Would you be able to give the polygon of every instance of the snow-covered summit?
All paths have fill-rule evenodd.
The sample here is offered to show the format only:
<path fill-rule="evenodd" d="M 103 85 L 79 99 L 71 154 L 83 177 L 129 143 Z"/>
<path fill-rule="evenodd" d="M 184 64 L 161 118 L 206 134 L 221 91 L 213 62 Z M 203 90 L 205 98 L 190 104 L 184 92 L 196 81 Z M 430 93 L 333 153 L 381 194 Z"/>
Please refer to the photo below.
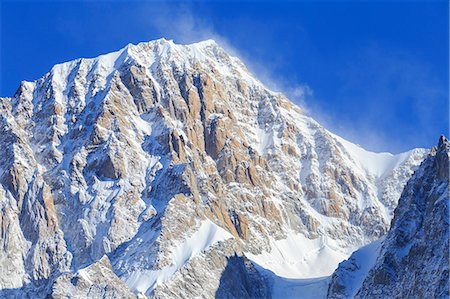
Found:
<path fill-rule="evenodd" d="M 176 44 L 171 40 L 162 39 L 146 42 L 141 42 L 137 44 L 129 44 L 117 51 L 106 54 L 93 58 L 81 58 L 55 65 L 48 74 L 55 82 L 63 88 L 71 83 L 74 78 L 70 76 L 71 72 L 75 69 L 81 70 L 85 68 L 89 69 L 90 76 L 95 76 L 95 80 L 102 79 L 105 84 L 115 71 L 119 71 L 131 64 L 145 65 L 150 67 L 156 69 L 160 63 L 167 64 L 177 68 L 193 68 L 197 64 L 202 64 L 219 73 L 223 79 L 237 75 L 252 82 L 258 82 L 250 74 L 242 62 L 236 57 L 231 56 L 212 39 L 186 45 Z"/>
<path fill-rule="evenodd" d="M 282 94 L 270 91 L 249 72 L 241 62 L 211 41 L 182 46 L 160 38 L 155 41 L 126 46 L 121 50 L 94 58 L 80 59 L 57 65 L 36 82 L 22 83 L 14 97 L 0 99 L 0 145 L 5 155 L 0 160 L 0 206 L 3 212 L 0 219 L 6 228 L 1 235 L 0 264 L 9 266 L 0 267 L 0 288 L 40 296 L 74 290 L 82 297 L 92 288 L 104 295 L 138 293 L 143 296 L 192 297 L 214 297 L 232 279 L 239 277 L 246 282 L 229 291 L 229 296 L 244 297 L 256 291 L 248 285 L 264 285 L 263 279 L 249 259 L 270 271 L 293 278 L 307 278 L 330 274 L 337 263 L 357 248 L 379 238 L 386 232 L 402 188 L 424 156 L 426 151 L 418 149 L 399 155 L 370 153 L 330 133 Z M 128 289 L 105 289 L 103 285 L 122 280 Z M 313 261 L 329 259 L 330 265 L 314 269 Z M 98 280 L 89 282 L 95 271 L 100 271 Z M 226 275 L 227 271 L 239 271 L 241 276 Z M 289 248 L 305 251 L 296 256 Z M 76 284 L 78 277 L 86 283 Z"/>

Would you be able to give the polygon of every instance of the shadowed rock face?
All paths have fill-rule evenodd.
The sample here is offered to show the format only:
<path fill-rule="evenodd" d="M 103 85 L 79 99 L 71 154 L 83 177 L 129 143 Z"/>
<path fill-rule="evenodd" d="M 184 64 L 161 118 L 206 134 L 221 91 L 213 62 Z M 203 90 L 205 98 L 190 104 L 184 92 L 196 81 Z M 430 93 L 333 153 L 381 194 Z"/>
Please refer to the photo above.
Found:
<path fill-rule="evenodd" d="M 361 283 L 358 288 L 354 289 L 355 298 L 449 298 L 449 269 L 448 265 L 449 257 L 449 176 L 450 142 L 442 135 L 437 146 L 431 152 L 408 182 L 399 201 L 398 206 L 395 210 L 390 230 L 385 239 L 371 269 L 358 279 Z M 357 272 L 363 261 L 354 258 L 341 264 L 333 275 L 328 294 L 330 298 L 349 298 L 348 286 L 353 285 L 355 280 L 350 279 L 352 272 Z M 358 256 L 358 250 L 353 256 Z"/>
<path fill-rule="evenodd" d="M 113 271 L 98 282 L 91 281 L 95 288 L 119 277 L 132 291 L 141 295 L 164 296 L 180 289 L 179 296 L 190 294 L 192 286 L 185 283 L 187 278 L 209 287 L 209 295 L 214 296 L 226 265 L 226 257 L 272 250 L 272 241 L 285 238 L 288 233 L 301 234 L 312 240 L 319 237 L 332 240 L 342 252 L 347 252 L 385 234 L 402 187 L 426 153 L 419 149 L 396 156 L 370 153 L 333 135 L 310 118 L 281 94 L 270 91 L 252 76 L 238 59 L 229 55 L 212 40 L 185 46 L 162 40 L 127 46 L 122 50 L 92 59 L 80 59 L 54 66 L 50 72 L 34 82 L 22 82 L 14 98 L 0 98 L 0 144 L 3 154 L 0 161 L 0 287 L 40 296 L 63 289 L 68 282 L 59 276 L 72 275 L 97 263 L 107 254 Z M 214 267 L 214 275 L 205 274 L 206 268 L 191 272 L 190 277 L 184 269 L 193 269 L 192 264 L 209 265 L 208 254 L 224 256 Z M 85 294 L 89 284 L 71 284 L 79 294 Z M 363 155 L 369 155 L 378 169 L 364 163 Z M 202 229 L 208 233 L 202 238 L 195 233 Z M 89 271 L 100 271 L 104 268 L 91 267 Z M 221 241 L 220 250 L 213 245 Z"/>
<path fill-rule="evenodd" d="M 228 257 L 226 266 L 221 275 L 220 283 L 215 295 L 215 298 L 271 298 L 270 292 L 268 284 L 251 262 L 246 258 L 235 255 Z"/>

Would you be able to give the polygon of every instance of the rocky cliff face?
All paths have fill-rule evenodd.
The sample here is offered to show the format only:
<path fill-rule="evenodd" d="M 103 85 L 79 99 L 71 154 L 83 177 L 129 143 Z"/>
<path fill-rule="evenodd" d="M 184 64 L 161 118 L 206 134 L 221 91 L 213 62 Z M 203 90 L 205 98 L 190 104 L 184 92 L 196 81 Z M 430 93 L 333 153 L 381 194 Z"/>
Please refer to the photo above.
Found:
<path fill-rule="evenodd" d="M 238 59 L 229 55 L 212 40 L 190 45 L 181 45 L 162 39 L 156 41 L 128 46 L 117 52 L 90 59 L 80 59 L 54 66 L 50 72 L 34 82 L 23 82 L 14 97 L 0 99 L 0 144 L 3 154 L 0 160 L 0 288 L 3 295 L 62 296 L 69 289 L 82 297 L 91 294 L 125 297 L 129 295 L 168 297 L 195 295 L 195 288 L 201 285 L 209 297 L 222 293 L 227 265 L 242 272 L 243 281 L 253 281 L 235 288 L 236 294 L 254 294 L 253 284 L 263 282 L 257 271 L 248 266 L 245 256 L 280 275 L 309 278 L 313 272 L 304 270 L 314 259 L 324 255 L 336 258 L 314 276 L 330 274 L 338 262 L 355 249 L 380 237 L 387 231 L 397 199 L 404 185 L 425 154 L 424 150 L 417 149 L 400 155 L 370 153 L 330 133 L 282 95 L 269 90 L 253 77 Z M 285 246 L 286 240 L 302 240 L 317 254 L 299 259 Z"/>
<path fill-rule="evenodd" d="M 408 182 L 396 208 L 390 230 L 383 241 L 380 241 L 354 253 L 350 259 L 342 263 L 334 274 L 329 288 L 328 297 L 335 298 L 448 298 L 449 294 L 449 196 L 449 175 L 450 143 L 443 135 L 439 141 L 438 147 L 433 148 L 430 154 Z"/>

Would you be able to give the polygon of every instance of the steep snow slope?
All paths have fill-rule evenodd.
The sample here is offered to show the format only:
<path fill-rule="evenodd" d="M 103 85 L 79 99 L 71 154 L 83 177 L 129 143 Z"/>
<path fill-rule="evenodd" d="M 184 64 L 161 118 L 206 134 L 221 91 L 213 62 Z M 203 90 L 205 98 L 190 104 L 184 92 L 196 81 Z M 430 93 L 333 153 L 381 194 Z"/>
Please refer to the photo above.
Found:
<path fill-rule="evenodd" d="M 378 241 L 356 251 L 349 260 L 342 263 L 333 275 L 327 297 L 334 298 L 449 298 L 449 270 L 448 266 L 449 256 L 449 177 L 450 143 L 443 135 L 439 141 L 438 147 L 433 148 L 430 154 L 408 182 L 403 192 L 395 212 L 391 227 L 386 237 Z"/>
<path fill-rule="evenodd" d="M 182 243 L 176 246 L 172 255 L 172 261 L 171 265 L 158 270 L 154 270 L 139 272 L 140 271 L 133 272 L 131 276 L 126 280 L 126 284 L 132 289 L 142 293 L 144 293 L 149 289 L 153 289 L 156 285 L 164 283 L 172 277 L 185 264 L 193 257 L 197 255 L 203 251 L 208 250 L 210 246 L 220 241 L 222 241 L 232 237 L 231 234 L 214 224 L 209 220 L 204 220 L 201 224 L 197 231 L 193 235 L 182 241 Z"/>
<path fill-rule="evenodd" d="M 345 148 L 351 155 L 355 159 L 356 165 L 358 165 L 361 171 L 365 172 L 368 175 L 372 175 L 378 178 L 382 178 L 386 175 L 388 175 L 396 168 L 404 162 L 411 155 L 412 151 L 406 152 L 398 155 L 394 155 L 390 153 L 375 153 L 365 150 L 359 146 L 347 141 L 344 139 L 336 135 L 333 135 Z"/>
<path fill-rule="evenodd" d="M 287 234 L 287 239 L 271 240 L 271 252 L 266 252 L 256 255 L 247 252 L 248 258 L 263 268 L 273 271 L 276 275 L 287 278 L 316 278 L 332 274 L 339 262 L 347 258 L 346 251 L 342 252 L 337 244 L 333 244 L 333 239 L 324 237 L 320 237 L 315 239 L 310 239 L 301 234 L 292 234 Z"/>
<path fill-rule="evenodd" d="M 21 292 L 40 297 L 67 289 L 76 289 L 79 295 L 120 278 L 132 292 L 143 296 L 184 297 L 224 295 L 234 278 L 227 271 L 241 271 L 242 284 L 227 291 L 236 296 L 256 294 L 253 285 L 264 285 L 264 277 L 246 259 L 245 254 L 269 270 L 291 278 L 321 277 L 330 274 L 334 267 L 355 249 L 379 238 L 386 232 L 402 188 L 425 154 L 425 150 L 417 149 L 398 155 L 370 153 L 330 133 L 282 95 L 269 90 L 253 77 L 238 59 L 229 55 L 212 40 L 189 45 L 178 45 L 164 39 L 124 47 L 116 52 L 89 59 L 79 59 L 54 66 L 50 72 L 34 82 L 23 82 L 14 97 L 0 99 L 0 144 L 4 154 L 0 161 L 0 205 L 1 209 L 0 286 L 4 294 Z M 84 272 L 105 271 L 98 281 L 83 280 L 82 284 L 66 277 L 80 277 Z M 315 268 L 316 261 L 327 258 L 330 263 Z M 290 246 L 300 250 L 297 258 Z M 264 287 L 258 296 L 266 296 Z M 111 289 L 124 295 L 125 290 Z M 106 270 L 110 261 L 112 272 Z"/>
<path fill-rule="evenodd" d="M 327 292 L 329 297 L 346 298 L 354 298 L 356 294 L 361 287 L 364 280 L 371 268 L 373 267 L 380 252 L 380 248 L 384 239 L 384 236 L 378 240 L 363 247 L 355 251 L 348 260 L 343 261 L 336 270 L 330 280 L 331 289 Z M 325 296 L 321 298 L 327 297 Z"/>

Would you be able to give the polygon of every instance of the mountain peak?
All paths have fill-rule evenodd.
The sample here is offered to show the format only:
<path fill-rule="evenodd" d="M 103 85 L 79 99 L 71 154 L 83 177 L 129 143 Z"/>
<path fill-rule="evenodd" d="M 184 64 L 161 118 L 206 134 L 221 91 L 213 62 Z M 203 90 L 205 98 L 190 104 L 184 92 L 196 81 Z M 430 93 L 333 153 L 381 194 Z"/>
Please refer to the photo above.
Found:
<path fill-rule="evenodd" d="M 257 273 L 245 258 L 231 258 L 245 255 L 253 262 L 285 277 L 308 278 L 329 275 L 341 260 L 355 248 L 382 236 L 386 231 L 402 187 L 426 153 L 419 150 L 396 155 L 370 153 L 335 136 L 322 127 L 281 94 L 272 92 L 250 74 L 242 63 L 210 40 L 188 45 L 179 45 L 165 39 L 125 46 L 118 51 L 93 58 L 75 60 L 54 66 L 51 71 L 32 84 L 24 83 L 15 97 L 2 102 L 0 122 L 0 145 L 7 159 L 0 159 L 0 206 L 7 231 L 2 234 L 8 241 L 0 253 L 13 265 L 7 275 L 0 275 L 0 285 L 13 289 L 46 285 L 38 290 L 89 292 L 91 286 L 76 283 L 69 275 L 55 281 L 61 273 L 86 274 L 100 279 L 91 281 L 99 291 L 105 283 L 116 283 L 119 279 L 126 284 L 117 288 L 148 295 L 173 294 L 173 290 L 180 290 L 181 297 L 213 297 L 224 270 L 231 269 L 222 279 L 229 279 L 236 270 L 247 271 L 259 282 Z M 184 273 L 196 268 L 194 280 L 212 287 L 207 290 L 189 287 Z M 229 297 L 248 297 L 244 292 Z M 105 254 L 110 261 L 100 261 Z M 102 269 L 110 269 L 100 277 Z"/>
<path fill-rule="evenodd" d="M 446 135 L 441 135 L 438 142 L 438 148 L 444 147 L 448 146 L 449 142 L 449 140 L 444 136 Z"/>
<path fill-rule="evenodd" d="M 93 58 L 81 58 L 57 64 L 50 71 L 51 74 L 62 75 L 69 72 L 81 63 L 89 63 L 103 70 L 106 77 L 115 70 L 119 69 L 123 63 L 127 63 L 131 60 L 137 60 L 141 59 L 143 63 L 150 64 L 161 60 L 172 61 L 176 61 L 182 63 L 193 60 L 198 61 L 204 61 L 208 58 L 210 62 L 218 60 L 225 61 L 228 64 L 238 64 L 240 68 L 245 69 L 245 66 L 236 58 L 231 58 L 224 49 L 219 46 L 214 40 L 210 39 L 189 44 L 176 44 L 173 40 L 169 40 L 164 38 L 154 40 L 135 44 L 130 43 L 119 50 L 97 56 Z M 207 48 L 215 50 L 211 52 Z"/>
<path fill-rule="evenodd" d="M 175 43 L 171 40 L 161 38 L 156 40 L 134 44 L 130 44 L 117 51 L 101 55 L 94 58 L 82 58 L 54 65 L 48 74 L 29 84 L 42 84 L 50 86 L 55 93 L 56 98 L 64 98 L 69 89 L 82 87 L 76 84 L 77 76 L 83 75 L 87 81 L 95 80 L 95 87 L 91 91 L 90 97 L 94 97 L 96 93 L 107 89 L 116 72 L 124 74 L 132 68 L 138 68 L 148 73 L 153 83 L 157 85 L 157 93 L 161 88 L 161 81 L 160 74 L 154 73 L 163 71 L 190 72 L 198 73 L 204 71 L 217 81 L 230 80 L 237 80 L 243 82 L 247 86 L 255 86 L 259 89 L 269 90 L 251 74 L 239 59 L 231 56 L 212 39 L 185 45 Z M 23 85 L 18 91 L 25 90 Z"/>

